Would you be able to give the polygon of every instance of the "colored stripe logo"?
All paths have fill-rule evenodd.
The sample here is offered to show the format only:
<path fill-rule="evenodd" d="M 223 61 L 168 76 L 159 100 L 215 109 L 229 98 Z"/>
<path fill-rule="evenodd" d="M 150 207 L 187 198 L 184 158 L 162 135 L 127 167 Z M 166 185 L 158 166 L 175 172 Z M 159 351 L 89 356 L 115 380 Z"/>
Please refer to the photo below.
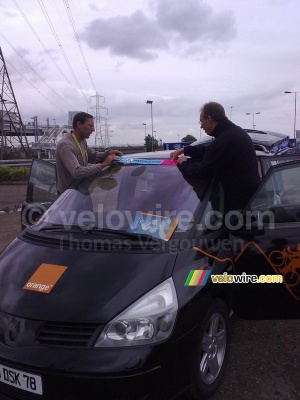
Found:
<path fill-rule="evenodd" d="M 206 284 L 207 280 L 211 273 L 211 270 L 191 270 L 189 274 L 185 283 L 185 286 L 203 286 Z"/>

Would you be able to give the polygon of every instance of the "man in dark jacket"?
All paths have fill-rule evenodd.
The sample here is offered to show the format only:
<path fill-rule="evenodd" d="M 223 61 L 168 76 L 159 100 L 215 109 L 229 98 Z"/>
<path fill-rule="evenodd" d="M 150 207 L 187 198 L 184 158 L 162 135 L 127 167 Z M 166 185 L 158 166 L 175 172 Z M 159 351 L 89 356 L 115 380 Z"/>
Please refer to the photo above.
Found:
<path fill-rule="evenodd" d="M 177 159 L 179 155 L 185 154 L 178 159 L 178 167 L 184 177 L 190 178 L 211 179 L 215 176 L 219 178 L 224 189 L 228 210 L 234 210 L 243 209 L 255 191 L 259 183 L 258 165 L 254 148 L 252 141 L 248 135 L 243 129 L 229 121 L 225 114 L 224 108 L 218 103 L 214 102 L 210 102 L 203 105 L 200 111 L 200 118 L 201 128 L 209 135 L 215 138 L 209 146 L 200 145 L 196 146 L 188 146 L 175 151 L 170 154 L 172 160 Z M 192 157 L 188 160 L 186 156 Z"/>

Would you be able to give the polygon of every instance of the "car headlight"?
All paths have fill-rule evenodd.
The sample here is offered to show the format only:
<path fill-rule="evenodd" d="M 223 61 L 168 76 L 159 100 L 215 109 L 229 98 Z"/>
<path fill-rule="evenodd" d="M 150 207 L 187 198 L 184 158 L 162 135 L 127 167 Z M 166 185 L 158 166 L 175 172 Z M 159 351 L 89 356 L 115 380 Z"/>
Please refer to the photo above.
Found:
<path fill-rule="evenodd" d="M 108 347 L 129 346 L 156 343 L 167 339 L 171 334 L 176 318 L 178 307 L 177 296 L 172 278 L 170 278 L 153 289 L 134 303 L 110 322 L 104 329 L 96 342 L 95 347 Z"/>

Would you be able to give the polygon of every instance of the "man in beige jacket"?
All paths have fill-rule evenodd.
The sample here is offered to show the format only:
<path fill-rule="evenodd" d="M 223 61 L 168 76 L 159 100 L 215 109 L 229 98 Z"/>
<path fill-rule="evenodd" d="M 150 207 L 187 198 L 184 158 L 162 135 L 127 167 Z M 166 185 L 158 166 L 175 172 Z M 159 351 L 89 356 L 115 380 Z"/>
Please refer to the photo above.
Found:
<path fill-rule="evenodd" d="M 118 150 L 111 150 L 103 152 L 95 151 L 88 146 L 86 141 L 94 131 L 94 120 L 93 116 L 84 112 L 80 112 L 73 117 L 73 132 L 66 134 L 58 143 L 56 150 L 56 158 L 57 176 L 58 182 L 57 187 L 59 194 L 60 194 L 66 190 L 74 180 L 93 175 L 102 171 L 104 167 L 109 166 L 112 161 L 117 161 L 123 153 Z"/>

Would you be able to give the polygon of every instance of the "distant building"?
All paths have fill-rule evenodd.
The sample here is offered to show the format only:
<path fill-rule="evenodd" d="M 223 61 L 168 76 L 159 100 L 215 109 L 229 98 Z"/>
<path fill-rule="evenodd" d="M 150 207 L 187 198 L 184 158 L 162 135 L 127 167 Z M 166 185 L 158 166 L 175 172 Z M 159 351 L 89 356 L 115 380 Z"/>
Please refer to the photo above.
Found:
<path fill-rule="evenodd" d="M 300 130 L 296 130 L 296 145 L 299 149 L 300 147 Z"/>
<path fill-rule="evenodd" d="M 190 145 L 193 142 L 174 142 L 170 143 L 163 143 L 163 149 L 166 150 L 177 150 L 183 147 Z"/>
<path fill-rule="evenodd" d="M 73 119 L 76 114 L 80 112 L 83 112 L 81 111 L 69 111 L 68 114 L 68 125 L 71 130 L 73 127 Z"/>
<path fill-rule="evenodd" d="M 2 112 L 0 109 L 0 135 L 1 137 L 2 126 L 2 122 L 3 124 L 3 135 L 8 137 L 22 135 L 25 131 L 26 137 L 30 136 L 37 137 L 43 135 L 42 129 L 37 127 L 36 129 L 33 122 L 23 124 L 24 131 L 22 129 L 20 122 L 19 116 L 14 112 L 8 111 L 10 112 L 3 111 L 3 122 L 2 120 Z"/>

